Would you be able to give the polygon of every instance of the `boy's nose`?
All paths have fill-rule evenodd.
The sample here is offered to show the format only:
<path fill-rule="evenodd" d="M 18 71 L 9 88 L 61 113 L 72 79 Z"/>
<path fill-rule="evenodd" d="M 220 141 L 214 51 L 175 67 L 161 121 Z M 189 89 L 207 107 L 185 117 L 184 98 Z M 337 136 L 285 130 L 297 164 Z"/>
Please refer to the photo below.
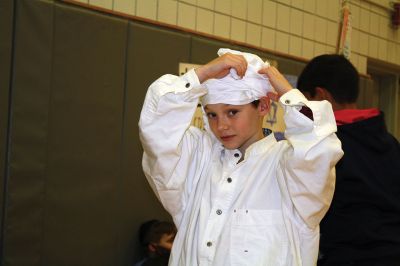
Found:
<path fill-rule="evenodd" d="M 225 119 L 219 119 L 218 122 L 218 130 L 224 130 L 228 129 L 229 126 L 226 120 L 225 122 Z"/>

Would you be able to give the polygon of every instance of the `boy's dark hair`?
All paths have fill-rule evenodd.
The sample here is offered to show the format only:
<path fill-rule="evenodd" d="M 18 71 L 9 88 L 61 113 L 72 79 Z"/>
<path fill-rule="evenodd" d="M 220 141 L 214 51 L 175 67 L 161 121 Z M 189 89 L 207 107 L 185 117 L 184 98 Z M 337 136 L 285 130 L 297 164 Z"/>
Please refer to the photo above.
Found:
<path fill-rule="evenodd" d="M 139 229 L 139 239 L 140 243 L 143 247 L 147 247 L 150 243 L 158 243 L 160 240 L 163 234 L 170 234 L 178 232 L 174 224 L 170 222 L 166 221 L 161 221 L 157 220 L 153 219 L 155 220 L 150 220 L 142 224 Z"/>
<path fill-rule="evenodd" d="M 300 91 L 309 93 L 311 97 L 314 97 L 316 92 L 314 88 L 319 87 L 326 89 L 332 96 L 337 103 L 354 103 L 357 99 L 359 91 L 359 76 L 357 71 L 353 65 L 344 57 L 341 55 L 329 54 L 317 56 L 308 63 L 299 77 L 297 83 L 297 87 Z"/>
<path fill-rule="evenodd" d="M 260 102 L 260 100 L 253 100 L 255 101 L 251 102 L 252 105 L 256 107 L 258 107 L 258 106 Z"/>

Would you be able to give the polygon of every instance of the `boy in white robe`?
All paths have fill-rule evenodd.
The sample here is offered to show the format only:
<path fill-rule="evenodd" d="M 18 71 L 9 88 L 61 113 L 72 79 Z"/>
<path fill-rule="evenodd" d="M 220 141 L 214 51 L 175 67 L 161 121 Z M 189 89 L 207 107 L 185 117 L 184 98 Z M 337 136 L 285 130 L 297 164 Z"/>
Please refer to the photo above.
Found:
<path fill-rule="evenodd" d="M 340 142 L 335 135 L 336 125 L 331 106 L 327 101 L 317 102 L 309 101 L 297 90 L 293 88 L 277 69 L 266 64 L 256 55 L 225 49 L 220 49 L 218 58 L 199 68 L 191 70 L 183 76 L 163 75 L 149 87 L 141 114 L 139 124 L 141 141 L 144 149 L 143 164 L 144 173 L 160 201 L 173 218 L 178 230 L 173 246 L 169 265 L 272 265 L 316 265 L 319 239 L 319 223 L 329 207 L 333 195 L 335 180 L 335 164 L 343 155 Z M 278 142 L 273 134 L 263 137 L 262 124 L 263 116 L 267 114 L 270 106 L 270 99 L 279 100 L 285 109 L 286 139 Z M 206 115 L 206 131 L 190 126 L 191 120 L 200 99 Z"/>

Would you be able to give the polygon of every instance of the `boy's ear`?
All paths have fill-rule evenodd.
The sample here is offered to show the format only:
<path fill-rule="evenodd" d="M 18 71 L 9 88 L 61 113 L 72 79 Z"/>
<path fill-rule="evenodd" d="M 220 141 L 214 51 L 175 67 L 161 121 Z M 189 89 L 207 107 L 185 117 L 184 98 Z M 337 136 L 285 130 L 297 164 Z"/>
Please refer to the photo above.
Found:
<path fill-rule="evenodd" d="M 270 106 L 270 99 L 266 96 L 259 99 L 258 112 L 259 110 L 260 115 L 264 116 L 265 115 L 269 112 Z"/>
<path fill-rule="evenodd" d="M 330 101 L 332 98 L 331 94 L 324 88 L 320 87 L 316 87 L 315 90 L 315 95 L 314 100 L 320 101 L 325 100 L 326 100 Z"/>

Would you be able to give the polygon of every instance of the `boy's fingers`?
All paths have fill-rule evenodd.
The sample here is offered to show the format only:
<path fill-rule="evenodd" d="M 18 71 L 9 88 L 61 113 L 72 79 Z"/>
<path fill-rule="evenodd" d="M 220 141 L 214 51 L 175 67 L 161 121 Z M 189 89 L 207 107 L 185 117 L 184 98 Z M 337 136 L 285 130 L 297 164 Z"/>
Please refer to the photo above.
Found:
<path fill-rule="evenodd" d="M 267 96 L 272 100 L 274 101 L 278 101 L 279 99 L 279 97 L 277 93 L 275 92 L 267 92 Z"/>
<path fill-rule="evenodd" d="M 270 71 L 271 73 L 272 67 L 272 66 L 266 66 L 262 68 L 257 72 L 260 74 L 267 74 L 267 76 Z"/>
<path fill-rule="evenodd" d="M 261 68 L 258 72 L 260 74 L 266 74 L 265 71 L 266 71 L 266 67 Z"/>
<path fill-rule="evenodd" d="M 245 75 L 246 71 L 246 66 L 243 66 L 243 64 L 241 64 L 236 68 L 235 68 L 237 71 L 237 73 L 242 79 L 244 75 Z"/>
<path fill-rule="evenodd" d="M 232 64 L 231 67 L 235 69 L 239 77 L 240 76 L 242 78 L 244 76 L 247 69 L 247 62 L 243 56 L 241 55 L 231 55 Z"/>

